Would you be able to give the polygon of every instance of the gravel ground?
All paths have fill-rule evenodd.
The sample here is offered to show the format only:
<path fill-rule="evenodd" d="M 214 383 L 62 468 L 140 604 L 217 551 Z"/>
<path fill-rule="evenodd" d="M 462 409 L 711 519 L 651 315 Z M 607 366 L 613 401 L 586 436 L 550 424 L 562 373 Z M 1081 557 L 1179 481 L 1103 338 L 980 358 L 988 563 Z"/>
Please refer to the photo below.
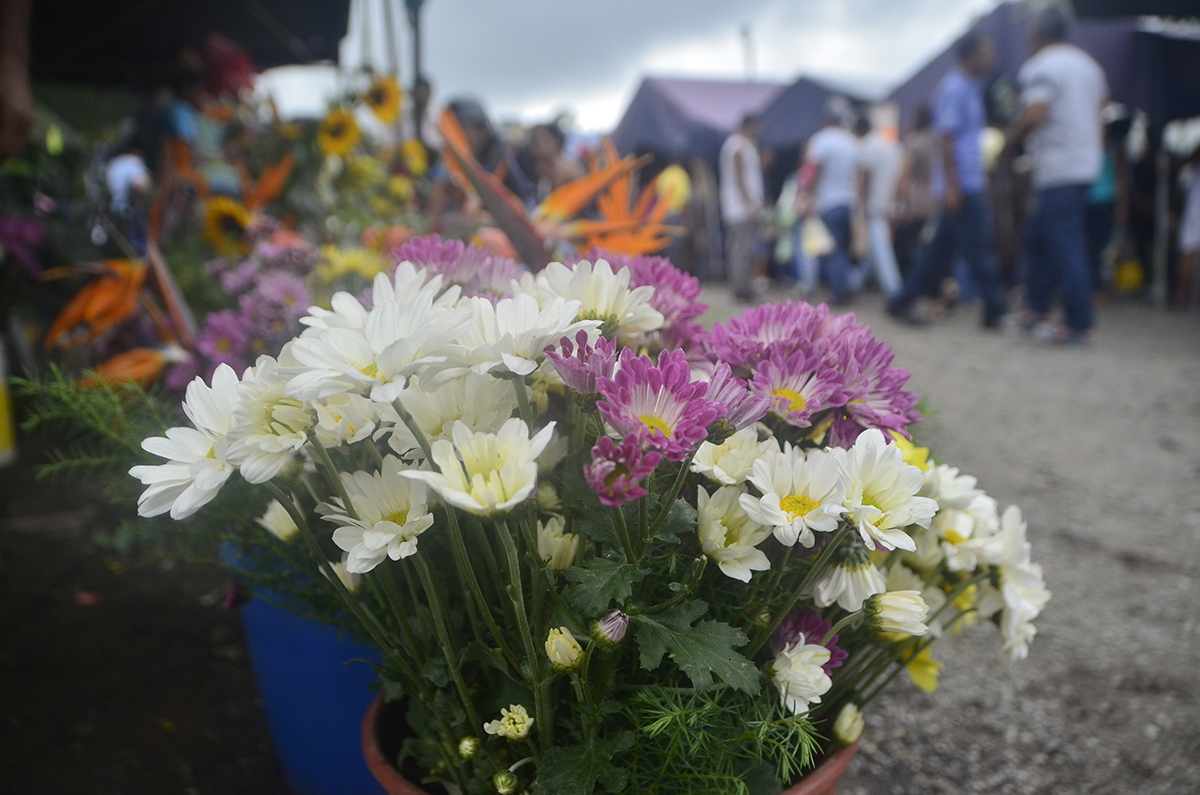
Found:
<path fill-rule="evenodd" d="M 1136 304 L 1117 304 L 1101 311 L 1095 343 L 1083 348 L 1056 348 L 979 329 L 975 308 L 962 307 L 938 325 L 916 329 L 891 322 L 873 295 L 851 308 L 896 350 L 896 363 L 912 371 L 911 385 L 935 409 L 920 431 L 937 456 L 971 474 L 1003 506 L 1019 504 L 1028 523 L 1034 559 L 1042 564 L 1053 599 L 1036 623 L 1039 631 L 1028 659 L 1009 668 L 1000 663 L 998 635 L 990 625 L 938 644 L 934 655 L 945 664 L 937 692 L 929 696 L 902 680 L 868 710 L 863 745 L 843 782 L 842 795 L 929 795 L 936 793 L 1200 794 L 1200 313 L 1167 313 Z M 710 320 L 738 310 L 726 293 L 709 290 Z"/>

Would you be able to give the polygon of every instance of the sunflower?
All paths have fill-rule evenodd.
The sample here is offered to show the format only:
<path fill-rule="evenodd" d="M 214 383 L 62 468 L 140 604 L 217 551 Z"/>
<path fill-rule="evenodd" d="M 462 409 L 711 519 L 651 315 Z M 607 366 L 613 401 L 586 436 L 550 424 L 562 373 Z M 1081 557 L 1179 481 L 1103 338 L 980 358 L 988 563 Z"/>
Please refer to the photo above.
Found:
<path fill-rule="evenodd" d="M 428 152 L 420 140 L 414 138 L 405 140 L 401 146 L 401 155 L 409 174 L 415 177 L 421 177 L 428 169 Z"/>
<path fill-rule="evenodd" d="M 369 90 L 365 94 L 366 103 L 381 122 L 385 124 L 393 124 L 399 116 L 402 92 L 395 76 L 391 75 L 384 75 L 374 79 Z"/>
<path fill-rule="evenodd" d="M 358 141 L 360 136 L 358 125 L 352 113 L 345 108 L 337 107 L 330 111 L 321 124 L 318 130 L 317 137 L 320 148 L 324 154 L 341 156 L 347 154 L 355 145 Z"/>
<path fill-rule="evenodd" d="M 216 196 L 207 201 L 204 207 L 204 234 L 214 250 L 221 256 L 233 256 L 248 250 L 245 240 L 245 230 L 251 220 L 251 211 L 240 202 L 223 196 Z"/>
<path fill-rule="evenodd" d="M 340 249 L 336 246 L 328 245 L 321 248 L 324 260 L 318 267 L 319 276 L 327 283 L 332 283 L 351 274 L 356 274 L 370 281 L 377 274 L 388 270 L 391 264 L 381 253 L 369 249 L 356 247 Z"/>

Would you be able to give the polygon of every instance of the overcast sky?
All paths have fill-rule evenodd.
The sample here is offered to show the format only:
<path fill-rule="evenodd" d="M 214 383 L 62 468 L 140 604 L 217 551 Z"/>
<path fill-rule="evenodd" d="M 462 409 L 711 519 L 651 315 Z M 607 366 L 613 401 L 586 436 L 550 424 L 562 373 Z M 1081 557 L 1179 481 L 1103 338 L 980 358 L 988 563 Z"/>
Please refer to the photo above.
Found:
<path fill-rule="evenodd" d="M 881 91 L 896 85 L 960 34 L 973 19 L 993 8 L 997 0 L 426 0 L 423 16 L 423 69 L 433 82 L 438 100 L 468 93 L 482 99 L 496 119 L 540 120 L 565 109 L 574 113 L 579 128 L 593 132 L 612 129 L 645 74 L 743 79 L 748 73 L 744 29 L 749 29 L 754 75 L 761 80 L 789 81 L 802 74 L 830 78 L 862 90 Z M 400 9 L 402 0 L 354 0 L 349 33 L 342 47 L 343 67 L 354 67 L 366 57 L 380 70 L 386 68 L 383 2 Z M 333 70 L 288 69 L 265 80 L 285 109 L 319 114 L 327 97 L 337 91 L 338 79 Z M 398 46 L 404 83 L 411 77 L 411 43 L 406 24 Z M 364 26 L 373 32 L 364 48 Z M 369 7 L 367 25 L 362 21 L 364 3 Z"/>

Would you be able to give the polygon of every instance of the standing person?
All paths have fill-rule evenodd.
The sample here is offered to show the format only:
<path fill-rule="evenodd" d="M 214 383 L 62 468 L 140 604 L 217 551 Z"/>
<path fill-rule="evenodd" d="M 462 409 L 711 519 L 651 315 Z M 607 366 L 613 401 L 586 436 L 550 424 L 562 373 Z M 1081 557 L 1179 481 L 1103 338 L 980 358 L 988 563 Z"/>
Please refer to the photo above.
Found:
<path fill-rule="evenodd" d="M 918 257 L 902 291 L 888 303 L 888 314 L 905 322 L 920 324 L 925 321 L 913 314 L 913 304 L 918 297 L 933 290 L 950 271 L 956 254 L 964 259 L 979 288 L 983 302 L 983 324 L 985 328 L 999 328 L 1003 323 L 1006 312 L 992 249 L 991 223 L 985 194 L 986 180 L 979 140 L 985 124 L 982 79 L 994 69 L 996 58 L 995 45 L 990 36 L 972 30 L 957 43 L 958 67 L 939 82 L 935 95 L 934 123 L 939 145 L 934 170 L 933 189 L 941 204 L 933 239 Z"/>
<path fill-rule="evenodd" d="M 860 150 L 860 159 L 869 250 L 869 256 L 884 296 L 889 299 L 900 291 L 902 283 L 893 247 L 892 231 L 890 222 L 895 206 L 896 191 L 904 156 L 903 150 L 898 139 L 895 107 L 890 105 L 878 105 L 871 109 L 871 130 L 863 139 Z"/>
<path fill-rule="evenodd" d="M 903 138 L 904 161 L 897 189 L 897 222 L 894 233 L 894 251 L 901 274 L 906 277 L 911 271 L 918 245 L 931 239 L 933 230 L 931 224 L 937 214 L 937 200 L 932 186 L 934 163 L 938 147 L 933 128 L 932 112 L 928 104 L 922 104 L 915 110 L 912 129 Z"/>
<path fill-rule="evenodd" d="M 848 129 L 853 122 L 854 112 L 848 100 L 840 96 L 832 96 L 825 102 L 822 128 L 810 138 L 800 174 L 801 196 L 799 203 L 801 216 L 815 211 L 829 231 L 834 243 L 833 251 L 820 258 L 819 269 L 831 292 L 834 304 L 844 304 L 850 299 L 852 220 L 857 191 L 859 151 L 857 140 Z"/>
<path fill-rule="evenodd" d="M 748 113 L 742 120 L 739 129 L 729 136 L 722 146 L 719 157 L 720 208 L 727 235 L 727 278 L 737 300 L 752 301 L 757 298 L 752 281 L 752 269 L 759 245 L 759 218 L 763 210 L 764 184 L 757 144 L 760 127 L 759 116 Z"/>
<path fill-rule="evenodd" d="M 1114 229 L 1125 224 L 1127 216 L 1126 198 L 1127 194 L 1127 181 L 1125 163 L 1125 137 L 1130 125 L 1128 118 L 1114 117 L 1104 126 L 1104 152 L 1099 176 L 1089 189 L 1087 200 L 1086 221 L 1088 258 L 1092 288 L 1095 293 L 1103 294 L 1106 286 L 1103 265 L 1104 252 L 1113 238 Z"/>
<path fill-rule="evenodd" d="M 1093 323 L 1090 274 L 1087 258 L 1085 218 L 1088 191 L 1100 174 L 1103 157 L 1101 113 L 1109 95 L 1103 70 L 1087 53 L 1066 41 L 1069 20 L 1067 8 L 1052 5 L 1034 17 L 1029 37 L 1033 54 L 1018 73 L 1023 109 L 1007 139 L 1010 148 L 1025 140 L 1033 162 L 1033 180 L 1037 195 L 1035 210 L 1026 228 L 1026 255 L 1029 269 L 1026 296 L 1027 309 L 1021 324 L 1029 329 L 1040 320 L 1043 338 L 1059 342 L 1085 342 Z M 1048 322 L 1056 287 L 1060 289 L 1066 324 L 1055 327 Z"/>
<path fill-rule="evenodd" d="M 529 145 L 534 158 L 534 175 L 536 180 L 537 200 L 541 201 L 554 190 L 584 175 L 586 171 L 579 162 L 565 153 L 566 136 L 556 122 L 537 125 L 530 130 Z"/>

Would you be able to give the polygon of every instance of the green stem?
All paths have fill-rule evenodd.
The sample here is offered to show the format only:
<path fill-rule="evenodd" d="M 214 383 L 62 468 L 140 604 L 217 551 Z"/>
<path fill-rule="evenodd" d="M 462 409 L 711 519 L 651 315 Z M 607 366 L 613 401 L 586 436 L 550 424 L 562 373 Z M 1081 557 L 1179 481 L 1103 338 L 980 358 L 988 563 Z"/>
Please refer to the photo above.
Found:
<path fill-rule="evenodd" d="M 763 646 L 802 597 L 817 575 L 824 567 L 836 549 L 853 530 L 853 526 L 844 522 L 823 551 L 796 590 L 784 609 L 777 614 L 772 621 L 763 631 L 748 652 L 747 656 L 752 658 Z"/>
<path fill-rule="evenodd" d="M 622 508 L 618 507 L 612 507 L 611 510 L 614 515 L 622 547 L 625 553 L 628 562 L 636 564 L 639 561 L 631 542 L 627 523 Z"/>
<path fill-rule="evenodd" d="M 535 563 L 534 568 L 538 571 L 545 588 L 550 594 L 554 602 L 572 622 L 580 626 L 585 626 L 586 624 L 576 611 L 564 601 L 551 580 L 545 561 L 538 559 L 535 553 Z M 532 552 L 536 552 L 538 546 L 535 525 L 536 520 L 534 512 L 530 512 L 525 518 L 518 520 L 526 545 Z"/>
<path fill-rule="evenodd" d="M 438 465 L 434 462 L 430 444 L 423 431 L 412 416 L 405 408 L 398 398 L 393 402 L 393 406 L 402 421 L 413 435 L 433 471 L 440 472 Z"/>
<path fill-rule="evenodd" d="M 538 654 L 529 623 L 525 604 L 519 556 L 516 542 L 505 520 L 499 518 L 496 523 L 505 553 L 509 572 L 509 595 L 513 605 L 521 637 L 524 644 L 532 676 L 532 687 L 535 703 L 536 720 L 540 726 L 539 737 L 543 752 L 549 751 L 553 743 L 553 721 L 548 700 L 542 686 L 544 682 L 542 656 Z"/>
<path fill-rule="evenodd" d="M 846 616 L 833 625 L 818 644 L 823 646 L 827 644 L 831 637 L 838 634 L 839 630 L 854 621 L 860 620 L 864 614 L 864 610 L 859 610 Z"/>
<path fill-rule="evenodd" d="M 525 378 L 514 374 L 511 379 L 518 404 L 519 414 L 531 431 L 535 420 L 533 408 L 529 396 Z"/>
<path fill-rule="evenodd" d="M 694 592 L 700 581 L 708 560 L 708 556 L 702 556 L 695 559 L 690 570 L 687 578 L 684 582 L 682 590 L 670 599 L 660 604 L 645 608 L 637 608 L 631 607 L 624 611 L 628 615 L 646 615 L 661 612 L 677 604 L 689 596 Z"/>
<path fill-rule="evenodd" d="M 328 451 L 318 440 L 315 432 L 310 432 L 309 438 L 313 448 L 317 450 L 318 456 L 325 469 L 327 478 L 331 486 L 342 501 L 348 515 L 353 519 L 359 519 L 358 515 L 350 500 L 348 493 L 338 471 L 331 458 Z"/>
<path fill-rule="evenodd" d="M 519 670 L 518 660 L 507 643 L 505 638 L 478 581 L 458 523 L 454 508 L 448 505 L 445 510 L 448 518 L 449 532 L 453 556 L 461 579 L 465 580 L 485 623 L 505 657 Z"/>
<path fill-rule="evenodd" d="M 473 727 L 480 725 L 476 711 L 460 669 L 458 656 L 453 646 L 446 622 L 446 611 L 427 564 L 419 554 L 412 557 L 428 599 L 433 616 L 435 629 L 442 650 L 466 713 L 469 725 Z"/>
<path fill-rule="evenodd" d="M 645 537 L 647 541 L 655 536 L 661 530 L 669 515 L 671 508 L 678 497 L 697 451 L 699 446 L 696 446 L 682 463 L 679 471 L 666 500 L 663 504 L 649 531 Z"/>

